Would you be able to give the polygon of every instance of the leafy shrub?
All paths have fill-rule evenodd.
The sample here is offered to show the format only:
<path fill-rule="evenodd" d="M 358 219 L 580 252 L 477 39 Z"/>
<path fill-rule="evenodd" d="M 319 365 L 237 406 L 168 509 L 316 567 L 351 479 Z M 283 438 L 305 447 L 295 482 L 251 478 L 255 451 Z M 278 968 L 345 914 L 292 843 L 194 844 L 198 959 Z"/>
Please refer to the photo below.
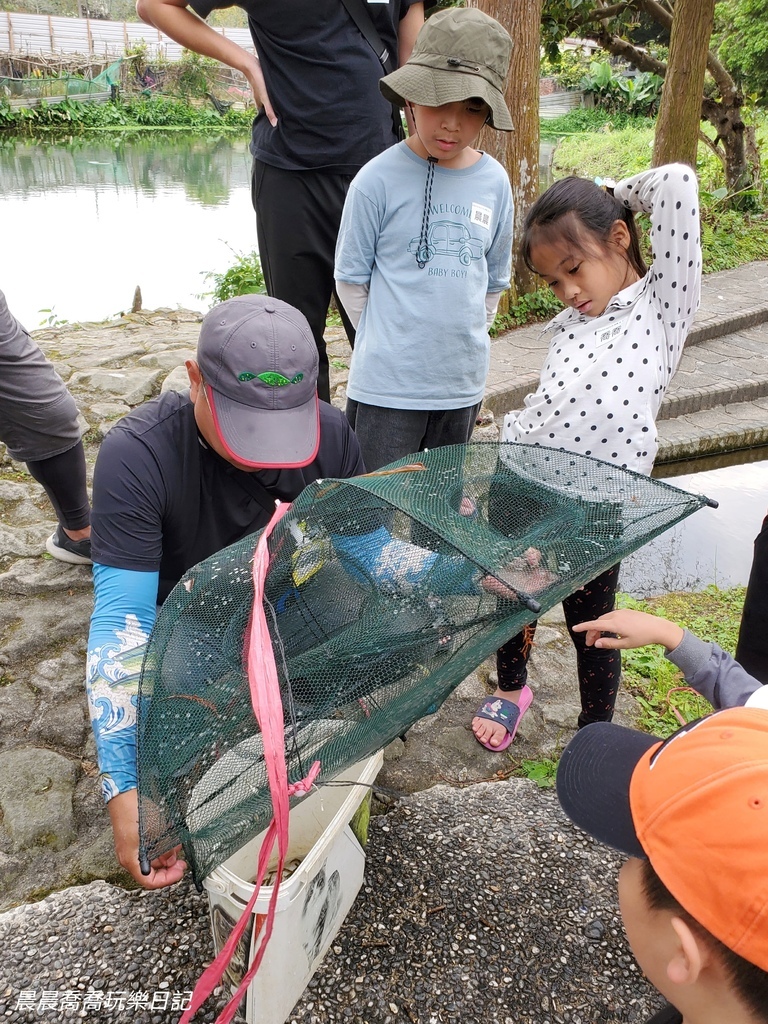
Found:
<path fill-rule="evenodd" d="M 216 84 L 220 65 L 218 61 L 188 50 L 184 50 L 181 58 L 176 64 L 176 86 L 180 94 L 184 97 L 200 97 L 211 91 Z"/>
<path fill-rule="evenodd" d="M 510 305 L 508 312 L 497 314 L 489 333 L 493 337 L 505 330 L 533 322 L 549 320 L 564 308 L 549 287 L 542 287 L 533 292 L 520 296 L 517 302 Z"/>
<path fill-rule="evenodd" d="M 200 298 L 212 298 L 215 303 L 222 302 L 230 298 L 246 294 L 264 294 L 266 289 L 259 257 L 256 252 L 246 253 L 239 253 L 232 249 L 236 259 L 235 263 L 223 273 L 208 272 L 204 275 L 206 280 L 212 282 L 213 286 L 211 291 L 203 293 Z"/>
<path fill-rule="evenodd" d="M 734 268 L 749 261 L 768 259 L 768 221 L 763 217 L 751 217 L 723 207 L 722 201 L 709 201 L 704 195 L 701 207 L 702 213 L 702 235 L 703 269 L 705 273 Z"/>
<path fill-rule="evenodd" d="M 615 71 L 608 61 L 593 61 L 589 66 L 589 70 L 580 83 L 580 88 L 593 97 L 597 105 L 611 112 L 624 110 L 631 114 L 649 116 L 656 112 L 661 94 L 663 79 L 659 76 L 649 72 L 639 72 L 631 77 Z"/>
<path fill-rule="evenodd" d="M 542 56 L 540 64 L 540 77 L 551 77 L 564 89 L 578 89 L 583 78 L 588 72 L 590 60 L 585 54 L 579 51 L 568 50 L 559 52 L 555 60 L 551 60 L 546 56 Z"/>
<path fill-rule="evenodd" d="M 746 91 L 753 93 L 759 102 L 768 104 L 768 0 L 729 0 L 717 4 L 715 10 L 715 31 L 713 39 L 720 60 L 744 87 Z"/>
<path fill-rule="evenodd" d="M 0 127 L 28 134 L 40 131 L 65 130 L 69 132 L 97 129 L 132 128 L 145 129 L 182 127 L 191 131 L 226 130 L 245 132 L 251 129 L 252 113 L 231 109 L 221 115 L 209 106 L 193 106 L 180 100 L 161 95 L 134 98 L 124 102 L 100 104 L 69 100 L 53 105 L 42 103 L 37 107 L 11 110 L 7 103 L 0 102 Z"/>

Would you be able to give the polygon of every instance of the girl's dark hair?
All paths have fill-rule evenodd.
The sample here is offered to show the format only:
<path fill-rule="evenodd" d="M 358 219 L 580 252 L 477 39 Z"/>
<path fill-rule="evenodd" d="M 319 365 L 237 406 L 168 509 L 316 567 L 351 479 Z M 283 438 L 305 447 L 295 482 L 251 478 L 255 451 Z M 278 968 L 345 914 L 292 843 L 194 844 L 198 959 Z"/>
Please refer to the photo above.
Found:
<path fill-rule="evenodd" d="M 641 253 L 639 233 L 632 211 L 610 193 L 605 191 L 590 180 L 571 175 L 556 182 L 537 199 L 526 216 L 523 232 L 522 253 L 525 264 L 533 273 L 538 272 L 531 261 L 531 250 L 535 245 L 560 241 L 569 244 L 576 253 L 587 254 L 597 241 L 603 251 L 607 250 L 611 228 L 616 220 L 624 221 L 629 231 L 630 241 L 626 254 L 627 261 L 642 278 L 646 273 L 647 267 Z"/>
<path fill-rule="evenodd" d="M 732 991 L 760 1024 L 768 1024 L 768 973 L 735 953 L 699 924 L 678 902 L 659 878 L 649 861 L 643 860 L 642 889 L 650 909 L 668 911 L 684 920 L 709 947 L 721 963 L 731 984 Z"/>

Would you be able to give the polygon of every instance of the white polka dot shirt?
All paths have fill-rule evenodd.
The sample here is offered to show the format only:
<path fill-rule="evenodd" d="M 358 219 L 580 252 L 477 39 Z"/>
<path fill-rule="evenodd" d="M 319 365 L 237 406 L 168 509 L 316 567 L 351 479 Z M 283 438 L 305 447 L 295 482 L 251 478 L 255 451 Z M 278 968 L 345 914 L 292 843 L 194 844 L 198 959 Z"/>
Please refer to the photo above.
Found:
<path fill-rule="evenodd" d="M 685 340 L 699 302 L 701 273 L 700 231 L 697 184 L 694 172 L 687 165 L 672 164 L 641 173 L 618 183 L 614 195 L 635 212 L 643 211 L 651 217 L 654 261 L 644 278 L 617 293 L 599 317 L 586 317 L 570 307 L 559 314 L 544 330 L 553 332 L 538 389 L 526 398 L 523 409 L 506 414 L 501 440 L 544 445 L 590 455 L 648 475 L 651 471 L 658 446 L 655 421 L 661 402 L 681 357 Z"/>

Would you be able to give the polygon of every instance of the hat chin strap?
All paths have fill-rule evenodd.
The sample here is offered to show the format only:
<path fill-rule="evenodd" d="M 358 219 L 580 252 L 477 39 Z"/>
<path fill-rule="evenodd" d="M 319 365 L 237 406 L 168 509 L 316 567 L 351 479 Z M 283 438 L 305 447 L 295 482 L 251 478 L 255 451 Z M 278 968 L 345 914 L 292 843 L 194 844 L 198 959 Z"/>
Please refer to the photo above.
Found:
<path fill-rule="evenodd" d="M 417 137 L 427 153 L 427 159 L 433 164 L 439 164 L 440 160 L 437 158 L 431 156 L 420 134 L 417 123 L 413 103 L 410 101 L 406 101 L 410 110 Z"/>

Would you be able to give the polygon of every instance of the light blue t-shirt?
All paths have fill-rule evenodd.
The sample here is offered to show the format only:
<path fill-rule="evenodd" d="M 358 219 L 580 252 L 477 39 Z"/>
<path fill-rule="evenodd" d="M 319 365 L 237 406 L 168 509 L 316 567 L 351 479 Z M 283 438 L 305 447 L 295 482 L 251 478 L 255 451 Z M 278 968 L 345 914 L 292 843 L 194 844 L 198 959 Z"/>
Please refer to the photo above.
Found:
<path fill-rule="evenodd" d="M 513 206 L 510 184 L 504 168 L 486 153 L 470 168 L 455 170 L 435 167 L 428 208 L 429 220 L 425 265 L 420 269 L 417 258 L 424 214 L 428 164 L 402 142 L 368 162 L 353 179 L 345 204 L 336 249 L 335 279 L 369 286 L 369 296 L 358 327 L 346 394 L 355 401 L 394 409 L 441 410 L 465 408 L 482 400 L 489 364 L 489 344 L 485 307 L 485 293 L 503 291 L 510 283 Z"/>

